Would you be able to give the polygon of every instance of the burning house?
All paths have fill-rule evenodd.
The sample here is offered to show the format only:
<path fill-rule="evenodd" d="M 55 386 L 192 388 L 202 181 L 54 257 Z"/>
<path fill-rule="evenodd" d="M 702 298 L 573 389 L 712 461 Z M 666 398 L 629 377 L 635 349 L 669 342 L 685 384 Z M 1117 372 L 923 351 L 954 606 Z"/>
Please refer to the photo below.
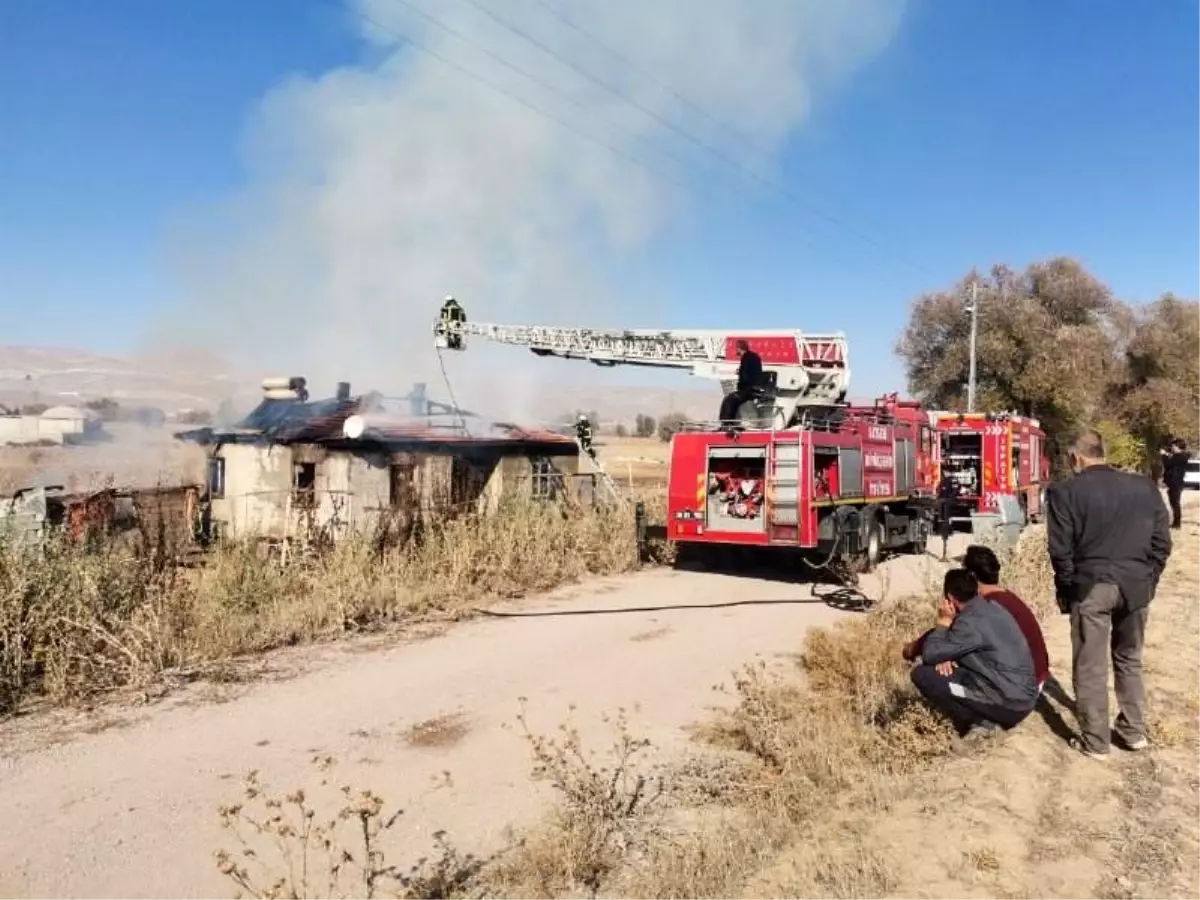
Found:
<path fill-rule="evenodd" d="M 204 512 L 213 533 L 232 538 L 251 536 L 283 540 L 319 534 L 334 540 L 349 533 L 371 531 L 394 521 L 409 522 L 431 511 L 495 508 L 505 491 L 522 490 L 538 495 L 556 491 L 577 471 L 578 446 L 572 438 L 555 433 L 490 422 L 456 408 L 429 401 L 420 384 L 405 398 L 388 398 L 376 393 L 352 396 L 349 384 L 339 383 L 334 398 L 311 401 L 303 377 L 264 380 L 262 401 L 242 422 L 230 427 L 206 427 L 176 434 L 177 438 L 203 446 L 208 457 Z"/>

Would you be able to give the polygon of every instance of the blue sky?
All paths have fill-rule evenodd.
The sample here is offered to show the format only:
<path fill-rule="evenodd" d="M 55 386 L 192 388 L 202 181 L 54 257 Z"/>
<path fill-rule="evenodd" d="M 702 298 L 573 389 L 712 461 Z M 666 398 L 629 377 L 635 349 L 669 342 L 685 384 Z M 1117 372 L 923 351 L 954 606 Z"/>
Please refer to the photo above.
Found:
<path fill-rule="evenodd" d="M 1135 4 L 1118 0 L 968 2 L 917 0 L 908 5 L 896 39 L 835 89 L 819 97 L 812 117 L 790 140 L 777 172 L 787 191 L 849 226 L 839 229 L 774 191 L 746 182 L 735 192 L 716 191 L 696 180 L 690 220 L 677 223 L 622 268 L 617 281 L 661 298 L 656 325 L 845 329 L 851 338 L 858 393 L 901 386 L 900 366 L 890 353 L 913 295 L 950 284 L 971 267 L 1002 261 L 1017 265 L 1056 254 L 1077 256 L 1127 300 L 1148 300 L 1165 290 L 1198 294 L 1198 4 L 1174 0 Z M 246 182 L 246 124 L 261 96 L 292 74 L 318 75 L 380 54 L 359 40 L 353 19 L 326 0 L 0 0 L 0 344 L 49 344 L 115 352 L 131 349 L 179 289 L 165 258 L 164 241 L 186 211 L 236 192 Z M 851 230 L 869 233 L 879 246 L 863 242 Z"/>

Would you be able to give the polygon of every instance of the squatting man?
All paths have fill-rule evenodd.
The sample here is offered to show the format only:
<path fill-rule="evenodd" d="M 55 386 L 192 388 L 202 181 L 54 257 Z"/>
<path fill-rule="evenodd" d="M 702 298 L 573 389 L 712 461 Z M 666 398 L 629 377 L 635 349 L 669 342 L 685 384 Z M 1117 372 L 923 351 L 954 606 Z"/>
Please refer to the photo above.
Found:
<path fill-rule="evenodd" d="M 973 738 L 1012 728 L 1021 723 L 1035 708 L 1048 672 L 1041 635 L 1034 619 L 1035 637 L 1010 609 L 1012 599 L 1023 607 L 1015 596 L 992 599 L 982 594 L 978 578 L 964 567 L 946 572 L 935 627 L 903 649 L 905 659 L 916 662 L 910 674 L 914 685 L 926 701 L 953 721 L 961 735 Z M 999 574 L 993 556 L 986 561 L 986 568 Z M 972 548 L 978 557 L 986 548 Z M 1032 644 L 1039 648 L 1037 660 Z"/>

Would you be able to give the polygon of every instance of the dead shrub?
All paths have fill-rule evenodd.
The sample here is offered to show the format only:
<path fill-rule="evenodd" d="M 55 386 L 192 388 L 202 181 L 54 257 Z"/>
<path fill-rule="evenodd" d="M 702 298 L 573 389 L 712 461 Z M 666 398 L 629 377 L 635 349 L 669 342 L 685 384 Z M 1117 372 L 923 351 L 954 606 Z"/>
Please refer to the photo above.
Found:
<path fill-rule="evenodd" d="M 533 778 L 547 781 L 557 794 L 557 803 L 546 826 L 527 837 L 509 857 L 487 874 L 490 895 L 555 897 L 582 891 L 594 896 L 609 875 L 634 853 L 644 849 L 646 817 L 663 795 L 663 780 L 643 770 L 641 757 L 650 741 L 632 737 L 623 709 L 610 721 L 614 734 L 608 762 L 584 748 L 578 729 L 569 721 L 559 727 L 560 737 L 550 738 L 531 732 L 523 711 L 517 718 L 534 760 Z"/>
<path fill-rule="evenodd" d="M 333 783 L 328 774 L 322 776 L 312 795 L 300 788 L 285 795 L 274 794 L 260 782 L 257 771 L 247 774 L 241 801 L 220 807 L 221 824 L 234 835 L 237 850 L 218 849 L 215 854 L 217 867 L 238 889 L 241 896 L 264 898 L 341 898 L 356 897 L 445 898 L 465 896 L 484 863 L 469 855 L 460 855 L 441 832 L 434 833 L 434 856 L 420 858 L 405 869 L 388 862 L 382 845 L 384 836 L 402 816 L 400 809 L 387 813 L 385 801 L 371 791 Z M 314 761 L 327 773 L 334 767 L 332 760 Z"/>
<path fill-rule="evenodd" d="M 143 685 L 171 669 L 197 669 L 248 654 L 416 620 L 427 616 L 458 617 L 492 598 L 521 596 L 593 575 L 626 572 L 638 566 L 631 507 L 565 510 L 560 507 L 510 500 L 495 515 L 462 517 L 430 524 L 418 538 L 384 552 L 367 537 L 346 539 L 323 553 L 266 561 L 251 544 L 223 544 L 211 550 L 198 570 L 124 542 L 80 546 L 52 533 L 36 548 L 21 546 L 0 534 L 0 715 L 35 695 L 53 703 L 70 703 L 116 688 Z M 534 551 L 539 564 L 528 564 Z"/>

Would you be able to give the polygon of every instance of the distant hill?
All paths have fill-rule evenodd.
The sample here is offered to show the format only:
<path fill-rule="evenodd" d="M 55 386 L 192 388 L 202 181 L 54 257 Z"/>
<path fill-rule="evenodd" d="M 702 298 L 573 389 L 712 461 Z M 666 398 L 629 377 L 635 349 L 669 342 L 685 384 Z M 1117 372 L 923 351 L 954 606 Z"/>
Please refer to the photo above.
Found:
<path fill-rule="evenodd" d="M 124 406 L 155 406 L 169 413 L 190 409 L 214 410 L 227 399 L 237 407 L 248 411 L 257 401 L 259 380 L 273 371 L 240 376 L 223 371 L 219 361 L 196 354 L 166 353 L 125 358 L 98 354 L 73 348 L 14 346 L 0 346 L 0 404 L 15 406 L 32 403 L 49 405 L 82 403 L 109 397 Z M 525 417 L 547 422 L 577 410 L 595 410 L 603 424 L 619 421 L 631 424 L 639 412 L 657 417 L 674 410 L 694 419 L 713 418 L 721 396 L 717 384 L 699 386 L 681 373 L 682 390 L 629 386 L 628 381 L 614 386 L 605 373 L 598 373 L 593 382 L 578 384 L 587 377 L 575 377 L 572 384 L 539 383 L 523 405 Z M 489 392 L 464 390 L 459 402 L 484 416 L 506 418 L 511 414 L 487 403 Z M 405 394 L 411 384 L 383 385 L 354 384 L 355 391 L 373 389 L 386 393 Z M 447 401 L 445 389 L 433 382 L 428 387 L 430 398 Z M 314 395 L 333 394 L 333 384 L 324 392 L 319 385 L 309 385 Z"/>

